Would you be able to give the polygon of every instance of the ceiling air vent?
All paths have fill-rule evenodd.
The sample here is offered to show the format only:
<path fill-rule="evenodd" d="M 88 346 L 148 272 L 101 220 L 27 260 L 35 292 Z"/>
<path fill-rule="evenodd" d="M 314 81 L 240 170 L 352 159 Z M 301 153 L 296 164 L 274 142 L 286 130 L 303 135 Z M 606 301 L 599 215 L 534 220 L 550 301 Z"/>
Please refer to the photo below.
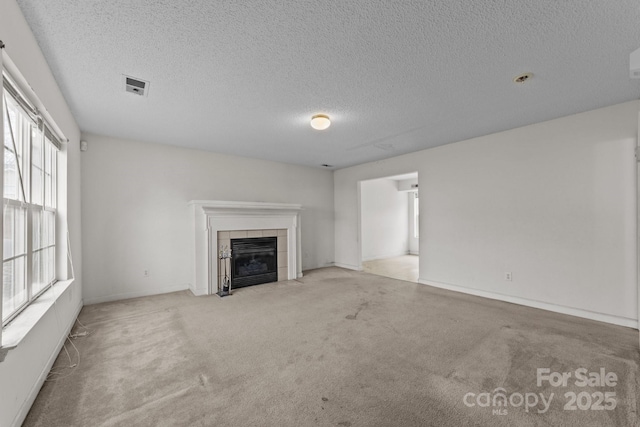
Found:
<path fill-rule="evenodd" d="M 146 81 L 136 78 L 129 76 L 123 75 L 124 84 L 126 92 L 132 93 L 141 96 L 147 96 L 150 82 Z"/>

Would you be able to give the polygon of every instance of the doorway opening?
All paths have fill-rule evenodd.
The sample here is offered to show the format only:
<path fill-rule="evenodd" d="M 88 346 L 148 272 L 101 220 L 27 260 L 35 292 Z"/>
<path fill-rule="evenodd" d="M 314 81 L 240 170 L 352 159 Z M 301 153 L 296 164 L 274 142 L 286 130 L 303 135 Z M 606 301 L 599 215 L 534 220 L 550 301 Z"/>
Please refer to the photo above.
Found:
<path fill-rule="evenodd" d="M 419 233 L 420 235 L 418 173 L 413 172 L 404 174 L 359 182 L 360 229 L 360 263 L 363 271 L 374 274 L 412 282 L 418 282 L 419 276 Z"/>

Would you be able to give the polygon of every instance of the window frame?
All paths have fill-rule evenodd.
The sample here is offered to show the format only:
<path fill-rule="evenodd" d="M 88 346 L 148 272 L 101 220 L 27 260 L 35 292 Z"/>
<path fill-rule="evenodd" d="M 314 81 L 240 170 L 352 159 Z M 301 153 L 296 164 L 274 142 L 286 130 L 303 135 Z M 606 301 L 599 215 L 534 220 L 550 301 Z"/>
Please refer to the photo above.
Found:
<path fill-rule="evenodd" d="M 4 243 L 0 250 L 2 253 L 3 273 L 5 264 L 24 257 L 23 272 L 27 299 L 13 308 L 10 314 L 4 313 L 4 273 L 3 284 L 0 288 L 0 322 L 4 328 L 32 303 L 58 281 L 57 260 L 59 253 L 57 245 L 58 207 L 58 172 L 61 144 L 49 125 L 29 100 L 21 93 L 10 72 L 2 64 L 0 59 L 0 66 L 2 82 L 0 89 L 1 115 L 0 124 L 3 130 L 0 141 L 3 152 L 3 160 L 0 172 L 3 191 L 3 205 L 1 227 L 0 231 L 4 237 L 4 218 L 7 206 L 25 209 L 24 225 L 25 229 L 24 253 L 14 255 L 4 260 Z M 14 199 L 4 196 L 5 163 L 6 148 L 15 158 L 17 172 L 19 179 Z M 12 129 L 8 136 L 14 140 L 5 142 L 5 124 L 19 129 Z M 41 144 L 38 165 L 34 156 L 34 144 Z M 40 200 L 34 202 L 34 188 L 37 183 L 40 187 Z M 38 234 L 38 242 L 34 241 L 37 214 L 40 218 Z M 15 125 L 10 118 L 10 108 L 17 112 Z M 40 170 L 39 183 L 35 182 L 35 168 Z M 14 147 L 6 147 L 7 143 Z M 36 275 L 35 267 L 39 269 Z M 42 278 L 41 282 L 35 282 Z"/>
<path fill-rule="evenodd" d="M 414 223 L 413 232 L 414 236 L 413 237 L 417 239 L 419 238 L 419 196 L 417 190 L 414 194 L 413 205 L 413 219 Z"/>

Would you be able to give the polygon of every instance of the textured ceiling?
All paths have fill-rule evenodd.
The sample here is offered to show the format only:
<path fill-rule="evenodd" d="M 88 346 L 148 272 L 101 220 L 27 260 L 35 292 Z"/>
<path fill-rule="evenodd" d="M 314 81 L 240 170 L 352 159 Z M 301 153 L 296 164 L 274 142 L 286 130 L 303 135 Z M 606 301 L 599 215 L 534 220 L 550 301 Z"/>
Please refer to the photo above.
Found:
<path fill-rule="evenodd" d="M 299 1 L 123 0 L 17 0 L 20 5 L 82 130 L 87 132 L 319 167 L 323 162 L 338 168 L 398 155 L 639 98 L 640 80 L 629 80 L 629 54 L 640 46 L 640 3 L 636 0 L 597 1 L 589 0 L 455 0 L 439 1 L 381 0 Z M 124 92 L 122 74 L 150 81 L 148 98 Z M 326 132 L 315 131 L 307 124 L 313 113 L 328 113 L 334 122 Z M 523 72 L 534 72 L 534 79 L 522 85 L 512 83 L 512 77 Z"/>

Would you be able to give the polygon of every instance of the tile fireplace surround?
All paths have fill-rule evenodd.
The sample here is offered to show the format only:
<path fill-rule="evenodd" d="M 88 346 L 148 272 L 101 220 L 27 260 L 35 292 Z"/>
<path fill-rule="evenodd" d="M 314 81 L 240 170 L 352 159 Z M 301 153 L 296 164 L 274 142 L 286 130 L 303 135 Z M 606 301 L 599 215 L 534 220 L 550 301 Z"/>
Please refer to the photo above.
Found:
<path fill-rule="evenodd" d="M 278 280 L 289 280 L 302 277 L 299 217 L 302 206 L 295 204 L 267 203 L 258 202 L 210 201 L 195 200 L 190 202 L 192 223 L 192 242 L 191 246 L 192 274 L 190 288 L 195 296 L 216 294 L 219 274 L 218 255 L 220 244 L 229 244 L 225 232 L 234 232 L 239 235 L 246 233 L 248 237 L 279 229 L 279 257 L 284 256 L 285 248 L 281 248 L 281 243 L 286 242 L 286 267 L 281 268 L 281 263 L 278 264 Z M 219 236 L 224 237 L 219 242 Z"/>

